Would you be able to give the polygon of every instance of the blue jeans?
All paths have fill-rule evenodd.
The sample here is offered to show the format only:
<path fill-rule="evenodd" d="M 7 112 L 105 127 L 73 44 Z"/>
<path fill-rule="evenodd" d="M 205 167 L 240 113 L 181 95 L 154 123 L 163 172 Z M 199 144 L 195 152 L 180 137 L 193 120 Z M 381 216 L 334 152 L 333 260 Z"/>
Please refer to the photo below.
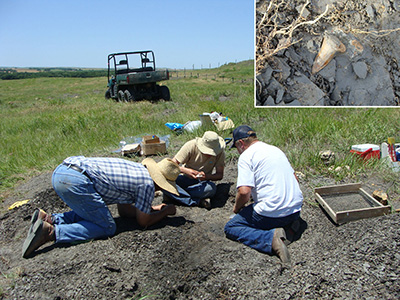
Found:
<path fill-rule="evenodd" d="M 256 213 L 254 210 L 254 204 L 245 207 L 229 221 L 227 223 L 224 229 L 226 237 L 232 240 L 240 242 L 258 251 L 265 253 L 272 253 L 272 242 L 275 229 L 288 225 L 300 217 L 300 212 L 298 212 L 288 216 L 280 218 L 275 218 L 265 217 Z"/>
<path fill-rule="evenodd" d="M 68 212 L 55 214 L 52 215 L 55 228 L 56 242 L 66 243 L 86 240 L 110 236 L 114 234 L 116 230 L 116 225 L 111 213 L 101 197 L 94 188 L 93 184 L 89 178 L 75 170 L 72 169 L 65 165 L 59 165 L 54 172 L 52 178 L 53 188 L 59 196 L 72 210 Z"/>
<path fill-rule="evenodd" d="M 179 193 L 179 196 L 173 194 L 166 191 L 163 191 L 167 196 L 176 201 L 182 204 L 189 206 L 194 206 L 198 205 L 201 199 L 213 197 L 216 192 L 216 186 L 214 182 L 208 181 L 201 181 L 188 177 L 184 175 L 179 175 L 177 179 L 176 178 L 177 189 Z"/>

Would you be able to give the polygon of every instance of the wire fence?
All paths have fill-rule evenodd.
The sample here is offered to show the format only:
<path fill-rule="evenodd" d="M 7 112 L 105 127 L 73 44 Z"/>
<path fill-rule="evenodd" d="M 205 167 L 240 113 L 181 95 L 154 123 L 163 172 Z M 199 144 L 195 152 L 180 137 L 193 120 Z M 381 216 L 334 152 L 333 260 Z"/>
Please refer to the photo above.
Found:
<path fill-rule="evenodd" d="M 209 74 L 202 72 L 191 71 L 181 70 L 169 70 L 169 73 L 170 79 L 176 79 L 174 80 L 180 79 L 191 78 L 207 80 L 219 81 L 223 82 L 250 83 L 248 82 L 254 83 L 254 78 L 242 78 L 222 75 L 213 73 L 214 74 Z"/>

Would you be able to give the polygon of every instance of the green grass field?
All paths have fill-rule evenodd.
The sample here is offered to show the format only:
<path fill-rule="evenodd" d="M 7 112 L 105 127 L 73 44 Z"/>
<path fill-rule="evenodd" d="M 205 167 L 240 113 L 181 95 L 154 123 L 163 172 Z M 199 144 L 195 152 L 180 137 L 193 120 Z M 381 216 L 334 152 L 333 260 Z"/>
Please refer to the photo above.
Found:
<path fill-rule="evenodd" d="M 0 81 L 0 134 L 1 138 L 0 157 L 0 195 L 14 186 L 19 180 L 30 177 L 40 172 L 53 169 L 66 157 L 74 155 L 116 155 L 111 152 L 118 148 L 119 141 L 126 137 L 148 134 L 169 135 L 171 157 L 185 141 L 197 136 L 201 136 L 206 129 L 201 127 L 197 132 L 177 135 L 164 125 L 167 122 L 185 123 L 189 121 L 199 120 L 199 113 L 216 111 L 221 112 L 232 119 L 236 125 L 248 124 L 256 130 L 261 140 L 276 145 L 286 152 L 294 168 L 305 173 L 313 174 L 327 172 L 318 157 L 318 151 L 328 149 L 340 154 L 336 166 L 349 165 L 351 169 L 350 173 L 355 174 L 360 169 L 372 172 L 380 168 L 379 164 L 360 164 L 349 155 L 351 144 L 370 143 L 381 144 L 390 136 L 399 136 L 400 124 L 396 122 L 400 114 L 399 110 L 391 108 L 362 108 L 310 109 L 254 108 L 253 60 L 234 64 L 228 64 L 216 69 L 195 71 L 203 74 L 207 73 L 214 75 L 200 78 L 182 77 L 164 82 L 171 90 L 171 101 L 119 103 L 104 98 L 107 78 L 46 78 Z M 234 151 L 228 150 L 228 159 L 235 159 L 239 155 Z M 339 179 L 350 174 L 328 174 Z M 222 137 L 231 137 L 231 133 L 227 131 L 220 133 Z M 143 157 L 136 157 L 135 160 L 141 161 Z M 236 78 L 233 82 L 227 78 Z"/>

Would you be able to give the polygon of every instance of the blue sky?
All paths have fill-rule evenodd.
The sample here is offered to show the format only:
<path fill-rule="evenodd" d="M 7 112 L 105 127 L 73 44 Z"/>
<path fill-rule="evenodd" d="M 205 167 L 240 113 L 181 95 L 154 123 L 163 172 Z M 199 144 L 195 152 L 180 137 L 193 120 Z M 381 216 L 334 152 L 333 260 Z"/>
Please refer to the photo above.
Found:
<path fill-rule="evenodd" d="M 154 50 L 157 66 L 172 68 L 202 68 L 215 67 L 226 63 L 245 60 L 254 58 L 254 0 L 248 0 L 125 0 L 12 0 L 0 0 L 0 67 L 75 67 L 106 68 L 108 53 L 143 50 Z"/>

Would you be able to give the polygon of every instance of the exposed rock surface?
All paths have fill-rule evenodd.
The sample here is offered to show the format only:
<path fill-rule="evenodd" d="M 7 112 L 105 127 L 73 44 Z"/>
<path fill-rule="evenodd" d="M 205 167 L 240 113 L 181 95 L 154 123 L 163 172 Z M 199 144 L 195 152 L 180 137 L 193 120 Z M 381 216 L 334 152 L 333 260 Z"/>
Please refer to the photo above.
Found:
<path fill-rule="evenodd" d="M 336 1 L 331 0 L 311 1 L 302 12 L 299 22 L 308 22 L 319 19 L 315 23 L 298 26 L 293 32 L 290 42 L 297 42 L 276 52 L 273 56 L 266 58 L 265 37 L 271 34 L 275 24 L 277 29 L 287 28 L 298 19 L 305 1 L 284 1 L 286 7 L 274 10 L 276 18 L 271 18 L 270 27 L 265 24 L 267 5 L 280 3 L 278 1 L 256 0 L 256 26 L 257 42 L 256 49 L 257 71 L 257 89 L 256 106 L 285 106 L 289 105 L 306 106 L 399 106 L 400 88 L 400 72 L 399 68 L 400 52 L 400 5 L 398 0 Z M 312 74 L 311 70 L 316 57 L 321 47 L 325 35 L 334 35 L 346 46 L 345 53 L 336 53 L 331 61 L 320 71 Z M 276 34 L 269 45 L 273 47 L 277 47 L 288 42 L 287 35 Z M 327 5 L 329 5 L 328 11 L 321 19 L 317 18 L 324 13 Z"/>

